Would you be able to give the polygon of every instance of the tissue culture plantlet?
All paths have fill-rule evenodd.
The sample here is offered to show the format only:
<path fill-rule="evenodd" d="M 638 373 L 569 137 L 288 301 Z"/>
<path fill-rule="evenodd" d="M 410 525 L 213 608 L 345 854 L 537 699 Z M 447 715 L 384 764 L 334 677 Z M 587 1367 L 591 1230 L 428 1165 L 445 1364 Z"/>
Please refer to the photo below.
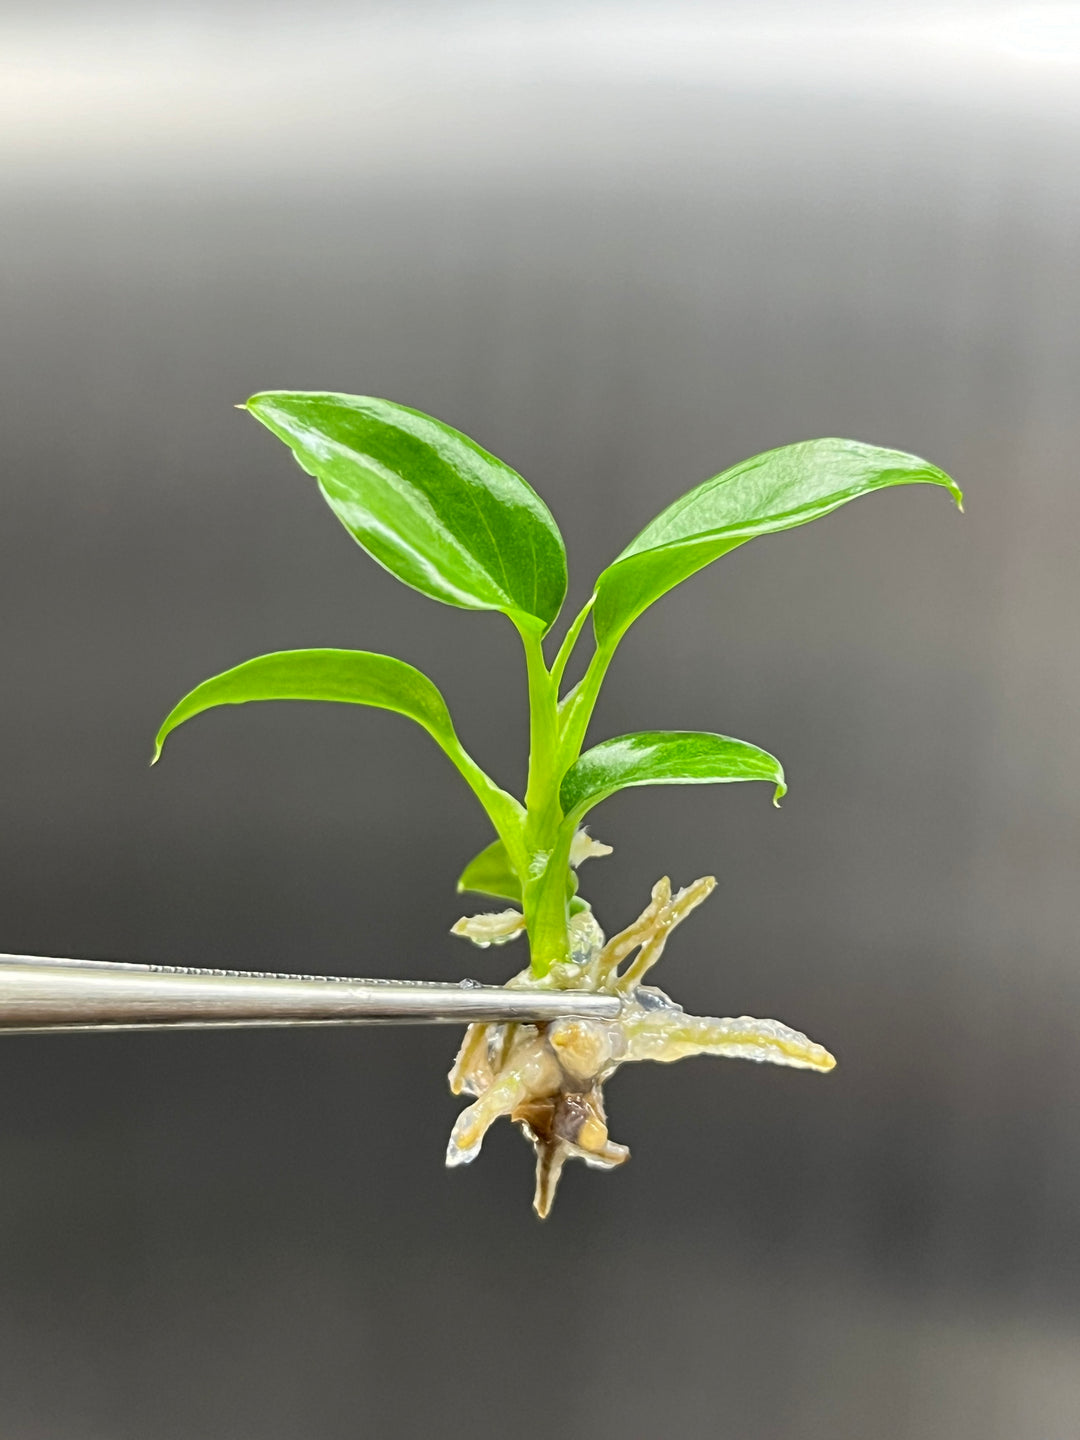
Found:
<path fill-rule="evenodd" d="M 753 538 L 804 524 L 869 491 L 917 482 L 944 486 L 960 505 L 960 490 L 946 474 L 916 456 L 844 439 L 820 439 L 769 450 L 711 478 L 669 505 L 605 568 L 549 664 L 543 645 L 560 612 L 567 589 L 566 550 L 550 510 L 518 474 L 464 435 L 428 415 L 385 400 L 332 393 L 266 392 L 243 406 L 289 447 L 342 524 L 367 553 L 402 581 L 436 600 L 465 609 L 502 611 L 516 628 L 523 643 L 530 709 L 530 755 L 523 801 L 501 789 L 463 748 L 439 689 L 423 673 L 399 659 L 364 651 L 321 649 L 279 652 L 255 658 L 202 683 L 177 704 L 158 731 L 155 760 L 172 729 L 210 707 L 261 700 L 322 700 L 374 706 L 400 712 L 422 725 L 455 765 L 487 813 L 496 838 L 464 868 L 457 888 L 511 902 L 510 908 L 464 918 L 452 930 L 483 947 L 527 936 L 530 964 L 507 982 L 510 987 L 586 989 L 620 996 L 620 1019 L 602 1022 L 566 1019 L 545 1025 L 477 1023 L 469 1027 L 450 1075 L 451 1089 L 474 1097 L 452 1129 L 446 1164 L 472 1161 L 490 1124 L 505 1114 L 520 1125 L 537 1154 L 536 1210 L 546 1216 L 565 1160 L 575 1156 L 600 1169 L 621 1164 L 629 1152 L 609 1139 L 601 1087 L 620 1064 L 637 1060 L 671 1061 L 698 1054 L 745 1058 L 825 1072 L 836 1063 L 824 1048 L 775 1020 L 695 1018 L 645 980 L 672 931 L 713 889 L 711 876 L 676 891 L 662 878 L 639 919 L 607 941 L 578 887 L 577 869 L 586 858 L 611 853 L 582 827 L 588 813 L 609 795 L 629 786 L 767 781 L 776 803 L 787 789 L 779 760 L 753 744 L 712 732 L 644 731 L 583 746 L 601 685 L 622 636 L 648 606 L 703 567 Z M 591 616 L 593 649 L 581 681 L 564 690 L 564 674 Z"/>

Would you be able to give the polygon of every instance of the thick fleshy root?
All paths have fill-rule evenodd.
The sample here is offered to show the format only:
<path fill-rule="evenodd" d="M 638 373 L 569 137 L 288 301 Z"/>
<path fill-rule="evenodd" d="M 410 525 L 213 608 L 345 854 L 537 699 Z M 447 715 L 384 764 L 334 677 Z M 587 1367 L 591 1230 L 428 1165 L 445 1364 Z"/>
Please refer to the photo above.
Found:
<path fill-rule="evenodd" d="M 740 1058 L 826 1072 L 836 1064 L 831 1054 L 804 1035 L 774 1020 L 689 1016 L 662 991 L 641 981 L 660 957 L 670 933 L 714 890 L 716 880 L 706 876 L 674 894 L 666 876 L 653 889 L 650 904 L 633 924 L 606 943 L 590 911 L 580 912 L 571 922 L 572 960 L 539 979 L 526 969 L 508 982 L 510 988 L 574 988 L 619 995 L 623 1012 L 614 1021 L 561 1020 L 544 1025 L 476 1024 L 469 1026 L 449 1078 L 452 1091 L 476 1096 L 455 1122 L 447 1152 L 447 1165 L 467 1164 L 479 1153 L 486 1130 L 501 1116 L 510 1116 L 533 1144 L 537 1157 L 535 1209 L 542 1218 L 549 1213 L 565 1161 L 577 1157 L 594 1168 L 610 1169 L 628 1159 L 629 1150 L 609 1139 L 603 1092 L 603 1084 L 621 1064 L 642 1059 L 667 1063 L 698 1054 Z M 453 930 L 484 946 L 521 932 L 516 911 L 459 922 Z"/>

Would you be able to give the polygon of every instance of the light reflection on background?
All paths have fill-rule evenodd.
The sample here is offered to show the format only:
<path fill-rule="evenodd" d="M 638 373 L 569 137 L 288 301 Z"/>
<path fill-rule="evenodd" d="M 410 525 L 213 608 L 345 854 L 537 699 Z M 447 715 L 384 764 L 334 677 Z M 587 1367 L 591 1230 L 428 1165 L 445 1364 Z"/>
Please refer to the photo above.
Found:
<path fill-rule="evenodd" d="M 357 172 L 401 159 L 424 168 L 489 164 L 495 154 L 511 157 L 531 127 L 542 126 L 547 143 L 560 134 L 558 116 L 545 113 L 545 87 L 580 89 L 600 126 L 609 87 L 693 87 L 759 97 L 844 97 L 877 103 L 929 104 L 946 112 L 965 106 L 1077 119 L 1080 103 L 1080 10 L 1076 5 L 901 8 L 838 6 L 563 6 L 335 7 L 257 17 L 244 8 L 151 10 L 145 14 L 76 11 L 66 24 L 45 27 L 14 16 L 0 32 L 0 154 L 9 166 L 69 168 L 92 162 L 107 169 L 170 163 L 274 176 L 285 159 L 321 174 L 347 156 Z M 449 119 L 478 147 L 452 152 L 433 130 Z M 564 135 L 590 150 L 590 136 Z M 373 126 L 375 146 L 357 145 Z M 495 101 L 503 122 L 493 127 Z M 559 157 L 572 169 L 578 156 Z"/>
<path fill-rule="evenodd" d="M 486 835 L 438 754 L 394 717 L 268 706 L 193 725 L 153 775 L 144 767 L 157 720 L 185 687 L 246 655 L 298 644 L 350 644 L 402 654 L 439 680 L 469 744 L 507 785 L 519 783 L 524 719 L 519 656 L 504 626 L 405 593 L 347 543 L 289 463 L 230 404 L 267 385 L 379 391 L 446 417 L 518 466 L 549 499 L 567 534 L 577 601 L 592 575 L 668 498 L 745 454 L 815 434 L 841 433 L 920 451 L 956 473 L 969 494 L 963 521 L 936 495 L 884 494 L 800 532 L 739 551 L 638 622 L 614 671 L 596 737 L 649 725 L 718 728 L 779 752 L 792 784 L 782 813 L 743 793 L 630 794 L 608 803 L 593 829 L 617 849 L 588 879 L 600 916 L 615 925 L 637 912 L 657 874 L 718 873 L 721 890 L 665 962 L 668 984 L 696 1011 L 775 1014 L 828 1043 L 842 1063 L 828 1080 L 701 1064 L 619 1078 L 610 1106 L 635 1158 L 619 1176 L 570 1175 L 552 1222 L 535 1226 L 524 1147 L 502 1134 L 470 1173 L 444 1176 L 449 1036 L 396 1034 L 26 1040 L 0 1047 L 0 1432 L 55 1440 L 454 1434 L 594 1435 L 738 1435 L 746 1440 L 1071 1440 L 1080 1428 L 1077 867 L 1080 856 L 1077 423 L 1080 7 L 706 6 L 235 6 L 11 9 L 0 24 L 0 390 L 5 463 L 2 545 L 0 942 L 6 949 L 239 965 L 501 977 L 506 954 L 468 955 L 445 935 L 459 911 L 451 878 Z"/>

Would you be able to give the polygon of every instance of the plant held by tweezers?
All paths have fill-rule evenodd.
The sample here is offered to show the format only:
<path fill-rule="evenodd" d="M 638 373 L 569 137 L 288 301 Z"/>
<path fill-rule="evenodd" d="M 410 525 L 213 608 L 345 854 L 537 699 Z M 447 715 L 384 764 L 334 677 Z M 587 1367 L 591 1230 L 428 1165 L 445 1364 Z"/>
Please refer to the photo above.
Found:
<path fill-rule="evenodd" d="M 523 801 L 501 789 L 463 748 L 439 689 L 423 673 L 399 659 L 364 651 L 317 649 L 265 654 L 204 682 L 179 702 L 159 729 L 155 759 L 172 729 L 211 707 L 260 700 L 324 700 L 381 707 L 409 716 L 424 727 L 460 772 L 486 812 L 497 838 L 465 867 L 457 888 L 511 902 L 514 908 L 461 920 L 453 930 L 483 947 L 527 934 L 531 963 L 507 983 L 514 987 L 590 989 L 619 995 L 624 1003 L 618 1021 L 563 1020 L 545 1025 L 472 1025 L 450 1075 L 452 1089 L 475 1097 L 453 1127 L 446 1163 L 472 1161 L 491 1122 L 506 1114 L 521 1125 L 537 1152 L 536 1210 L 547 1214 L 565 1160 L 573 1155 L 603 1169 L 624 1161 L 629 1151 L 609 1140 L 601 1085 L 622 1062 L 713 1053 L 827 1072 L 835 1061 L 821 1046 L 774 1020 L 693 1018 L 644 979 L 673 929 L 714 887 L 708 876 L 673 894 L 666 877 L 655 886 L 650 904 L 631 926 L 607 941 L 578 889 L 577 868 L 587 857 L 610 853 L 582 828 L 587 814 L 604 799 L 629 786 L 767 780 L 777 801 L 787 788 L 779 760 L 754 745 L 716 733 L 645 731 L 582 748 L 602 683 L 623 635 L 648 606 L 700 569 L 752 538 L 806 524 L 869 491 L 917 482 L 944 486 L 960 504 L 959 488 L 942 471 L 912 455 L 842 439 L 819 439 L 767 451 L 709 479 L 667 507 L 603 571 L 549 664 L 543 644 L 560 612 L 568 585 L 564 542 L 548 508 L 522 477 L 460 432 L 422 413 L 384 400 L 331 393 L 266 392 L 250 398 L 245 408 L 289 447 L 340 521 L 362 548 L 397 578 L 432 598 L 464 609 L 501 611 L 518 630 L 524 649 L 530 709 L 530 757 Z M 564 692 L 564 673 L 591 616 L 594 645 L 582 679 Z"/>

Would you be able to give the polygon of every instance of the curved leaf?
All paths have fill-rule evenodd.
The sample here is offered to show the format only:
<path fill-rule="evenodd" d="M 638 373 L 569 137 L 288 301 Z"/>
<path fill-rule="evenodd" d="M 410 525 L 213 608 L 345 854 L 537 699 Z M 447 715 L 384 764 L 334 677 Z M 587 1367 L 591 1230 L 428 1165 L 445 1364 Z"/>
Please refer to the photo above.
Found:
<path fill-rule="evenodd" d="M 249 660 L 198 685 L 173 708 L 158 731 L 154 760 L 159 758 L 166 736 L 180 724 L 206 710 L 222 705 L 272 700 L 330 701 L 370 705 L 399 712 L 419 722 L 443 747 L 457 743 L 450 715 L 439 690 L 423 673 L 399 659 L 369 652 L 327 649 L 276 652 Z"/>
<path fill-rule="evenodd" d="M 521 903 L 522 895 L 520 880 L 512 865 L 506 848 L 502 841 L 497 839 L 475 856 L 462 873 L 457 882 L 457 891 L 481 893 Z"/>
<path fill-rule="evenodd" d="M 771 781 L 775 785 L 774 802 L 787 791 L 782 767 L 775 757 L 753 745 L 728 737 L 704 732 L 678 731 L 636 733 L 608 740 L 585 752 L 565 774 L 559 795 L 564 813 L 579 818 L 590 808 L 622 788 L 650 784 L 693 784 L 759 780 Z"/>
<path fill-rule="evenodd" d="M 870 491 L 901 484 L 930 483 L 946 487 L 960 505 L 962 492 L 945 473 L 916 456 L 848 440 L 828 438 L 789 445 L 755 456 L 707 481 L 673 503 L 651 522 L 598 578 L 594 622 L 598 644 L 610 648 L 642 611 L 673 587 L 725 553 L 758 536 L 803 525 Z"/>
<path fill-rule="evenodd" d="M 153 763 L 159 759 L 166 737 L 182 723 L 213 707 L 257 701 L 298 700 L 359 704 L 395 711 L 415 720 L 433 737 L 466 779 L 501 835 L 513 835 L 520 829 L 522 809 L 519 803 L 493 783 L 461 746 L 442 695 L 432 681 L 416 668 L 396 658 L 369 652 L 334 649 L 315 649 L 278 652 L 258 657 L 203 682 L 182 699 L 167 716 L 156 737 Z"/>
<path fill-rule="evenodd" d="M 323 496 L 346 529 L 372 557 L 403 582 L 440 601 L 463 608 L 502 611 L 527 629 L 545 633 L 559 613 L 566 589 L 566 558 L 562 537 L 545 503 L 517 473 L 458 431 L 429 416 L 382 399 L 340 394 L 273 391 L 252 396 L 245 408 L 291 448 L 302 469 L 317 479 Z"/>

